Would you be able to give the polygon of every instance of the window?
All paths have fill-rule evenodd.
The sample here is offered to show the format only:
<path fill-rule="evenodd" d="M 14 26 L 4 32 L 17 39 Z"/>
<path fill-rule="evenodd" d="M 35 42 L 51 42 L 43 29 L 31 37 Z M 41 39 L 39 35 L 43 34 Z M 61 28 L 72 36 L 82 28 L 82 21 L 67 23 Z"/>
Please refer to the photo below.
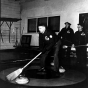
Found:
<path fill-rule="evenodd" d="M 56 32 L 59 32 L 60 28 L 60 16 L 54 16 L 50 17 L 46 17 L 38 18 L 28 19 L 28 33 L 33 32 L 38 32 L 38 27 L 37 29 L 38 25 L 43 24 L 47 25 L 50 29 Z"/>
<path fill-rule="evenodd" d="M 36 18 L 32 19 L 28 19 L 28 33 L 31 32 L 36 32 L 36 25 L 37 21 L 36 23 Z"/>
<path fill-rule="evenodd" d="M 60 16 L 55 16 L 53 17 L 49 17 L 48 20 L 48 27 L 52 30 L 56 32 L 59 32 L 60 26 Z"/>

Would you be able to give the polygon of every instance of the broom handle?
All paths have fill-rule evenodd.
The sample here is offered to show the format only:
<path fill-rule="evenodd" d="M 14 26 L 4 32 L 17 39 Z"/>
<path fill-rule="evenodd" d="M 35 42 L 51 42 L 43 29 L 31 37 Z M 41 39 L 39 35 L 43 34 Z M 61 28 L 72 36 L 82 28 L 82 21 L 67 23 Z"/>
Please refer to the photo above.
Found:
<path fill-rule="evenodd" d="M 36 56 L 29 62 L 21 69 L 24 69 L 25 68 L 32 62 L 40 55 L 41 55 L 42 52 L 41 52 Z"/>

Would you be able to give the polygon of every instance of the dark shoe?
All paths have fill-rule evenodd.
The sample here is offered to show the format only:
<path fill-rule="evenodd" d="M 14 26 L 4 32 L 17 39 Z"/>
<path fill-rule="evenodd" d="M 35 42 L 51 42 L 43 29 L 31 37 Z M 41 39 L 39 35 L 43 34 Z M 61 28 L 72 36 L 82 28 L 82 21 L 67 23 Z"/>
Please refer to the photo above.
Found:
<path fill-rule="evenodd" d="M 53 76 L 55 77 L 59 77 L 60 75 L 59 71 L 53 71 Z"/>
<path fill-rule="evenodd" d="M 41 72 L 45 72 L 46 71 L 45 68 L 42 68 L 37 71 Z"/>
<path fill-rule="evenodd" d="M 60 73 L 60 77 L 61 77 L 66 73 Z"/>
<path fill-rule="evenodd" d="M 56 77 L 60 77 L 60 73 L 58 72 L 55 73 Z"/>

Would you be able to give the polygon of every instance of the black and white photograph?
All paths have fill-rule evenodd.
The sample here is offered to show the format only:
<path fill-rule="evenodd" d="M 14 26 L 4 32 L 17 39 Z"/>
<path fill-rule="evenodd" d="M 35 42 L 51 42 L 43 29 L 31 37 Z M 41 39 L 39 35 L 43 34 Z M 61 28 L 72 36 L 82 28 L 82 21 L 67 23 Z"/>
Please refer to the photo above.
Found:
<path fill-rule="evenodd" d="M 88 0 L 0 0 L 0 53 L 0 88 L 88 88 Z"/>

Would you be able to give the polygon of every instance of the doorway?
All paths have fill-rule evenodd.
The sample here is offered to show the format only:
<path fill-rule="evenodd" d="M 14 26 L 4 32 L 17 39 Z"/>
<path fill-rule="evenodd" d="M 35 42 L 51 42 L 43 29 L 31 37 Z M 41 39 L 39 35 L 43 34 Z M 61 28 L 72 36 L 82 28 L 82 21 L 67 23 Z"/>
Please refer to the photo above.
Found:
<path fill-rule="evenodd" d="M 79 24 L 82 24 L 85 32 L 86 34 L 86 43 L 88 43 L 88 13 L 82 13 L 80 14 L 79 15 Z"/>

